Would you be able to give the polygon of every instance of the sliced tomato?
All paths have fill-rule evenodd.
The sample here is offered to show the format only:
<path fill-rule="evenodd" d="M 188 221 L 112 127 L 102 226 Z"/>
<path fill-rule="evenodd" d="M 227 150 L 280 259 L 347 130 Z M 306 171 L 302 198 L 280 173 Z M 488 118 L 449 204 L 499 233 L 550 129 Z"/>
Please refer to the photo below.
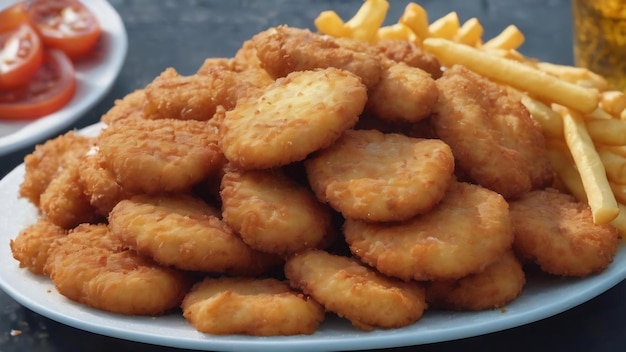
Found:
<path fill-rule="evenodd" d="M 0 32 L 2 32 L 19 27 L 22 23 L 28 23 L 29 19 L 28 15 L 25 12 L 21 3 L 17 3 L 13 5 L 0 11 Z"/>
<path fill-rule="evenodd" d="M 42 63 L 43 51 L 41 41 L 34 29 L 28 23 L 23 23 L 14 29 L 10 29 L 0 33 L 0 89 L 6 89 L 27 83 L 33 76 Z"/>
<path fill-rule="evenodd" d="M 54 112 L 66 105 L 73 97 L 76 87 L 76 83 L 74 69 L 71 61 L 65 53 L 59 50 L 49 49 L 44 52 L 43 62 L 32 79 L 26 85 L 8 90 L 0 90 L 0 119 L 13 120 L 29 120 L 44 116 Z"/>
<path fill-rule="evenodd" d="M 62 50 L 73 59 L 88 52 L 94 47 L 101 35 L 101 27 L 95 15 L 85 6 L 80 2 L 76 0 L 30 0 L 23 3 L 24 8 L 30 19 L 42 37 L 45 46 Z"/>

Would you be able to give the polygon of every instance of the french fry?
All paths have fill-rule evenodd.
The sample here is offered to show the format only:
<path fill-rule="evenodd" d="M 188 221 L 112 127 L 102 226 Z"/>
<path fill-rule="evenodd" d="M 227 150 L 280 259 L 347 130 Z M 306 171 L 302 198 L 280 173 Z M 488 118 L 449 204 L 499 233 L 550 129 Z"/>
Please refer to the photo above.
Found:
<path fill-rule="evenodd" d="M 622 145 L 626 145 L 626 121 L 615 119 L 588 119 L 586 123 L 587 130 L 592 139 L 597 143 L 617 146 Z"/>
<path fill-rule="evenodd" d="M 626 184 L 626 157 L 613 152 L 607 149 L 597 148 L 598 154 L 605 168 L 607 177 L 612 182 Z"/>
<path fill-rule="evenodd" d="M 553 168 L 561 181 L 572 195 L 578 200 L 585 203 L 588 202 L 587 197 L 580 175 L 577 170 L 568 148 L 564 141 L 560 140 L 547 140 L 546 146 L 548 158 L 549 158 Z"/>
<path fill-rule="evenodd" d="M 351 32 L 350 38 L 362 40 L 371 42 L 371 41 L 375 40 L 377 31 L 382 25 L 386 17 L 389 6 L 388 0 L 366 0 L 352 18 L 346 22 L 346 26 Z"/>
<path fill-rule="evenodd" d="M 525 38 L 522 32 L 514 25 L 509 25 L 499 34 L 482 45 L 488 48 L 498 48 L 507 50 L 512 49 L 516 49 L 520 47 L 524 42 Z"/>
<path fill-rule="evenodd" d="M 377 33 L 377 39 L 382 40 L 387 39 L 402 40 L 418 44 L 421 43 L 420 38 L 407 26 L 401 23 L 397 23 L 395 24 L 381 27 Z"/>
<path fill-rule="evenodd" d="M 621 184 L 613 182 L 609 182 L 612 190 L 615 196 L 617 201 L 622 204 L 626 204 L 626 184 Z"/>
<path fill-rule="evenodd" d="M 411 2 L 406 7 L 398 22 L 403 24 L 409 27 L 417 36 L 421 41 L 429 36 L 429 26 L 428 15 L 425 9 L 417 3 Z"/>
<path fill-rule="evenodd" d="M 434 21 L 430 24 L 428 29 L 430 37 L 441 38 L 445 39 L 452 40 L 460 28 L 460 23 L 457 12 L 451 12 L 446 15 Z"/>
<path fill-rule="evenodd" d="M 335 11 L 330 10 L 321 12 L 318 16 L 314 21 L 314 24 L 318 31 L 325 34 L 336 37 L 346 37 L 350 36 L 351 32 L 340 17 Z"/>
<path fill-rule="evenodd" d="M 481 38 L 483 33 L 483 28 L 481 24 L 477 18 L 472 18 L 463 23 L 455 35 L 453 40 L 460 43 L 468 45 L 475 46 Z"/>
<path fill-rule="evenodd" d="M 603 110 L 604 110 L 611 115 L 616 118 L 620 118 L 620 114 L 626 109 L 626 93 L 619 91 L 612 90 L 602 92 L 600 96 L 600 103 L 599 103 Z"/>
<path fill-rule="evenodd" d="M 584 113 L 590 113 L 595 110 L 599 102 L 599 92 L 595 89 L 582 87 L 560 79 L 522 63 L 496 56 L 472 47 L 441 38 L 428 38 L 423 41 L 423 47 L 428 51 L 436 55 L 443 64 L 447 65 L 460 64 L 477 73 L 493 80 L 498 81 L 527 92 L 531 95 L 569 107 L 576 109 Z"/>
<path fill-rule="evenodd" d="M 562 117 L 550 107 L 542 102 L 531 97 L 523 95 L 521 99 L 522 104 L 525 106 L 533 118 L 541 125 L 544 135 L 551 138 L 563 139 L 563 126 Z"/>
<path fill-rule="evenodd" d="M 539 70 L 556 76 L 571 83 L 591 88 L 595 88 L 601 91 L 608 89 L 608 81 L 603 77 L 585 68 L 555 64 L 546 62 L 538 62 L 534 64 Z"/>
<path fill-rule="evenodd" d="M 611 189 L 606 175 L 606 171 L 590 137 L 587 131 L 583 118 L 576 112 L 562 106 L 554 106 L 555 110 L 560 113 L 563 118 L 565 140 L 581 178 L 583 185 L 593 217 L 594 222 L 598 224 L 604 224 L 609 223 L 618 216 L 619 210 L 615 197 Z"/>
<path fill-rule="evenodd" d="M 594 110 L 594 111 L 589 114 L 587 114 L 583 117 L 590 119 L 613 119 L 613 116 L 604 110 L 599 106 Z"/>

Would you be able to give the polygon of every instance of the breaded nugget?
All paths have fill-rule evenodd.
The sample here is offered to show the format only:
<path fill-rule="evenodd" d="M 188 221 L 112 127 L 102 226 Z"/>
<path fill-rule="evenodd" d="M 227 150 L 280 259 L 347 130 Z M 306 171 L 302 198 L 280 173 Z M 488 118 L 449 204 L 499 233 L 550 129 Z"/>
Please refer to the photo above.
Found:
<path fill-rule="evenodd" d="M 130 118 L 143 118 L 143 106 L 145 102 L 145 93 L 144 89 L 138 89 L 129 93 L 120 99 L 116 99 L 113 106 L 101 117 L 100 121 L 106 124 L 111 124 L 119 120 Z"/>
<path fill-rule="evenodd" d="M 161 266 L 131 250 L 125 249 L 125 245 L 117 238 L 111 235 L 105 224 L 92 225 L 81 224 L 63 237 L 55 241 L 51 247 L 46 269 L 59 293 L 73 300 L 95 308 L 117 313 L 132 315 L 158 315 L 179 306 L 192 283 L 189 276 L 181 271 Z"/>
<path fill-rule="evenodd" d="M 216 69 L 225 70 L 233 70 L 232 58 L 216 57 L 210 57 L 206 58 L 196 72 L 198 74 L 202 74 L 209 71 Z"/>
<path fill-rule="evenodd" d="M 390 121 L 409 122 L 417 122 L 429 116 L 436 109 L 438 94 L 438 90 L 435 81 L 427 72 L 417 68 L 409 66 L 403 63 L 395 63 L 386 67 L 378 84 L 368 92 L 368 98 L 366 109 L 381 119 Z"/>
<path fill-rule="evenodd" d="M 345 217 L 370 221 L 398 221 L 407 219 L 430 210 L 440 201 L 451 183 L 454 169 L 454 159 L 450 148 L 440 140 L 430 139 L 417 139 L 398 134 L 384 134 L 376 130 L 347 130 L 337 142 L 305 161 L 307 175 L 311 186 L 320 201 L 327 202 Z"/>
<path fill-rule="evenodd" d="M 74 131 L 69 131 L 64 134 L 37 145 L 32 153 L 26 155 L 24 159 L 25 171 L 24 179 L 20 186 L 19 192 L 20 196 L 26 198 L 38 207 L 40 201 L 40 197 L 50 183 L 67 164 L 75 161 L 89 150 L 94 142 L 91 138 L 80 135 Z"/>
<path fill-rule="evenodd" d="M 366 89 L 356 76 L 348 72 L 333 68 L 295 72 L 275 82 L 258 98 L 241 101 L 233 110 L 226 112 L 220 127 L 220 137 L 219 144 L 227 159 L 236 167 L 244 169 L 265 169 L 283 165 L 302 160 L 315 151 L 331 144 L 346 130 L 354 126 L 365 105 L 367 98 Z"/>
<path fill-rule="evenodd" d="M 324 251 L 312 249 L 294 255 L 288 259 L 285 265 L 285 274 L 289 281 L 291 286 L 301 290 L 322 304 L 327 310 L 347 319 L 356 327 L 362 330 L 371 330 L 375 328 L 396 328 L 412 324 L 421 318 L 426 307 L 424 286 L 416 282 L 405 282 L 387 277 L 361 264 L 352 258 L 334 255 Z"/>
<path fill-rule="evenodd" d="M 135 119 L 127 119 L 114 124 L 102 130 L 99 140 L 99 150 L 104 159 L 106 168 L 114 173 L 117 182 L 129 192 L 150 194 L 186 190 L 219 170 L 226 161 L 217 144 L 217 127 L 206 121 L 161 119 L 157 120 Z"/>
<path fill-rule="evenodd" d="M 472 274 L 457 280 L 426 282 L 426 299 L 430 308 L 463 311 L 472 311 L 497 308 L 502 307 L 516 298 L 521 294 L 526 281 L 526 278 L 521 263 L 510 249 L 500 258 L 488 266 L 480 273 Z"/>
<path fill-rule="evenodd" d="M 437 113 L 432 116 L 431 120 L 437 135 L 451 147 L 459 168 L 474 182 L 502 194 L 508 200 L 512 200 L 533 189 L 545 188 L 553 182 L 553 170 L 547 156 L 545 139 L 537 122 L 532 119 L 517 95 L 509 95 L 507 91 L 499 85 L 460 66 L 455 66 L 446 70 L 441 78 L 437 80 L 439 95 Z"/>
<path fill-rule="evenodd" d="M 435 79 L 439 78 L 442 74 L 441 65 L 437 57 L 430 53 L 426 52 L 419 46 L 412 42 L 404 40 L 385 39 L 387 40 L 380 40 L 375 43 L 375 47 L 377 50 L 388 58 L 396 62 L 402 62 L 412 67 L 420 68 L 430 74 L 431 77 Z"/>
<path fill-rule="evenodd" d="M 613 260 L 619 245 L 619 237 L 617 229 L 608 224 L 602 225 L 594 224 L 591 211 L 588 205 L 576 200 L 573 196 L 561 193 L 553 189 L 546 189 L 529 192 L 516 201 L 510 202 L 511 219 L 515 238 L 514 245 L 515 250 L 522 260 L 537 264 L 542 270 L 553 275 L 583 277 L 604 270 Z"/>
<path fill-rule="evenodd" d="M 480 186 L 466 183 L 456 182 L 450 188 L 439 204 L 429 212 L 399 223 L 369 223 L 364 221 L 347 219 L 344 225 L 344 235 L 352 253 L 366 263 L 376 268 L 384 274 L 406 280 L 434 280 L 457 279 L 483 270 L 501 256 L 506 250 L 510 249 L 513 241 L 508 205 L 501 195 Z"/>
<path fill-rule="evenodd" d="M 186 194 L 155 196 L 137 195 L 120 202 L 114 207 L 109 216 L 109 227 L 126 245 L 164 265 L 170 265 L 181 269 L 214 273 L 224 273 L 244 275 L 259 275 L 267 271 L 270 267 L 280 264 L 280 260 L 274 256 L 253 250 L 225 223 L 218 218 L 220 211 L 201 200 Z"/>
<path fill-rule="evenodd" d="M 183 316 L 200 332 L 220 335 L 229 334 L 242 334 L 256 336 L 269 336 L 310 334 L 314 333 L 325 317 L 324 309 L 319 303 L 290 288 L 287 283 L 271 278 L 262 279 L 221 277 L 223 278 L 207 278 L 196 284 L 186 296 L 182 302 Z"/>
<path fill-rule="evenodd" d="M 327 246 L 335 236 L 330 210 L 319 202 L 311 191 L 288 177 L 279 169 L 246 171 L 228 170 L 222 178 L 221 189 L 222 211 L 223 220 L 235 230 L 249 246 L 260 251 L 282 255 L 292 253 L 307 248 L 322 248 Z"/>
<path fill-rule="evenodd" d="M 379 81 L 382 71 L 381 57 L 377 50 L 365 42 L 347 38 L 335 38 L 311 32 L 310 30 L 291 27 L 284 25 L 268 29 L 255 35 L 252 40 L 262 66 L 272 77 L 277 78 L 283 77 L 294 71 L 301 71 L 322 68 L 334 67 L 352 72 L 361 78 L 364 84 L 369 88 L 373 88 Z"/>
<path fill-rule="evenodd" d="M 36 222 L 28 226 L 19 232 L 18 236 L 10 241 L 10 247 L 12 252 L 13 258 L 17 260 L 21 268 L 27 268 L 32 274 L 41 275 L 47 274 L 44 270 L 49 254 L 49 249 L 51 245 L 56 239 L 64 237 L 67 233 L 66 230 L 54 224 L 44 217 L 39 217 Z"/>

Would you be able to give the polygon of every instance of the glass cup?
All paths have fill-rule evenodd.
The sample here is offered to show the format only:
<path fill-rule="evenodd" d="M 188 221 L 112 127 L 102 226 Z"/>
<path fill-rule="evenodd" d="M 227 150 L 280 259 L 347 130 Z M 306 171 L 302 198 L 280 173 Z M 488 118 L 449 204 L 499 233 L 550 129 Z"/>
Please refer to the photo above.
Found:
<path fill-rule="evenodd" d="M 574 43 L 574 61 L 577 66 L 585 67 L 596 73 L 606 77 L 612 89 L 626 90 L 626 0 L 572 0 Z"/>

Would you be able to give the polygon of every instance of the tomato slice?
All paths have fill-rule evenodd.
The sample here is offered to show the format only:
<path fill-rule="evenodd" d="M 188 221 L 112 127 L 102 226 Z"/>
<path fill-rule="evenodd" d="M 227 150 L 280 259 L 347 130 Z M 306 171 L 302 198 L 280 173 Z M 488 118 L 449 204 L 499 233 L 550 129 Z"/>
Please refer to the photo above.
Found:
<path fill-rule="evenodd" d="M 0 33 L 0 89 L 5 89 L 25 84 L 31 79 L 41 64 L 43 56 L 43 50 L 41 41 L 33 28 L 28 24 L 22 23 L 15 29 L 10 29 Z"/>
<path fill-rule="evenodd" d="M 74 69 L 71 61 L 65 53 L 59 50 L 50 49 L 45 51 L 42 64 L 33 77 L 26 85 L 8 90 L 0 90 L 0 119 L 15 120 L 29 120 L 44 116 L 54 112 L 66 105 L 73 97 L 76 87 L 76 83 Z"/>
<path fill-rule="evenodd" d="M 20 25 L 24 23 L 28 23 L 29 19 L 28 16 L 24 10 L 21 3 L 17 3 L 13 5 L 0 11 L 0 32 L 4 32 L 8 30 L 17 28 Z"/>
<path fill-rule="evenodd" d="M 88 52 L 94 47 L 101 35 L 101 27 L 95 15 L 85 6 L 80 2 L 76 0 L 28 0 L 23 3 L 26 12 L 40 34 L 46 46 L 63 50 L 66 54 L 72 58 L 78 57 Z"/>

